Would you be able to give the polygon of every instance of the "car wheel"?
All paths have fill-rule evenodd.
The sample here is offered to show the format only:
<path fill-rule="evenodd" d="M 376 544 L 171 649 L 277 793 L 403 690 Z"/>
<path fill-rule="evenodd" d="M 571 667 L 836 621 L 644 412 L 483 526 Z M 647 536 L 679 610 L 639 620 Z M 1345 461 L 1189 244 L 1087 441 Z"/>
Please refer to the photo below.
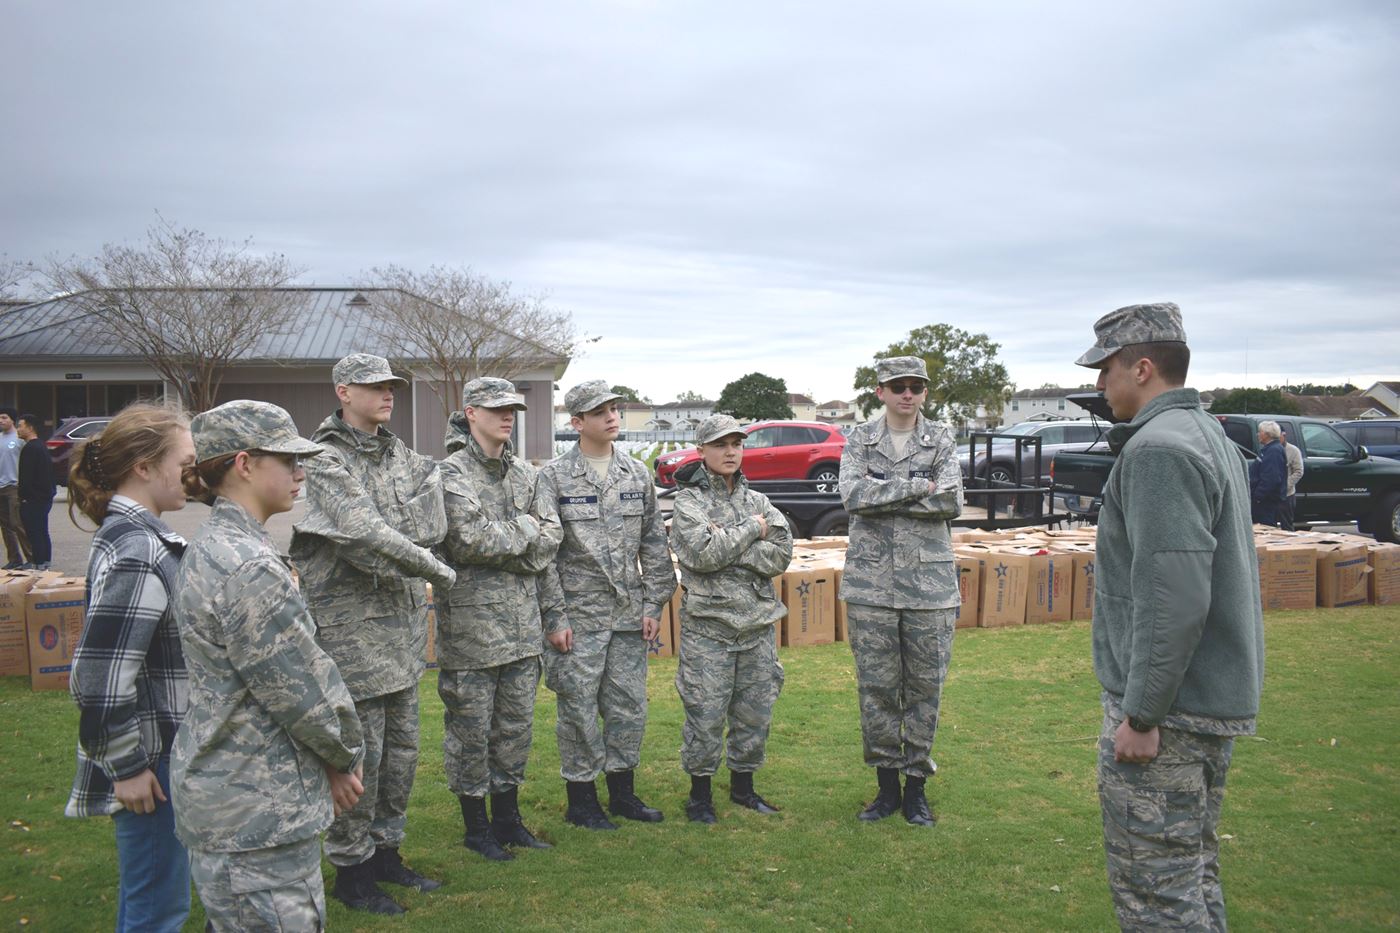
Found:
<path fill-rule="evenodd" d="M 1382 502 L 1371 523 L 1372 530 L 1378 540 L 1388 542 L 1400 542 L 1400 493 L 1391 493 Z"/>
<path fill-rule="evenodd" d="M 816 537 L 834 535 L 847 535 L 849 531 L 849 519 L 847 513 L 843 510 L 834 510 L 821 516 L 813 525 L 812 536 Z"/>
<path fill-rule="evenodd" d="M 839 468 L 836 464 L 820 464 L 810 472 L 809 479 L 817 481 L 815 491 L 823 493 L 838 492 Z"/>
<path fill-rule="evenodd" d="M 994 484 L 1003 483 L 1010 484 L 1013 480 L 1013 474 L 1011 468 L 1004 464 L 996 463 L 990 466 L 989 470 L 985 471 L 987 477 L 990 483 Z"/>

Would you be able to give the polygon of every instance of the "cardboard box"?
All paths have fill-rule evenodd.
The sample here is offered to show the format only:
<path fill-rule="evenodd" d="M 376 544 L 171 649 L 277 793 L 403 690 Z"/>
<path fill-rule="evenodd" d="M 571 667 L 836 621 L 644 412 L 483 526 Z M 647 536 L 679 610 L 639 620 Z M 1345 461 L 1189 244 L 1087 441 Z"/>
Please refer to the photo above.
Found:
<path fill-rule="evenodd" d="M 835 569 L 825 562 L 813 561 L 795 562 L 782 577 L 782 599 L 788 610 L 784 625 L 783 645 L 790 647 L 833 643 L 835 639 L 834 611 L 835 595 Z"/>
<path fill-rule="evenodd" d="M 27 594 L 38 578 L 26 573 L 2 573 L 0 577 L 0 676 L 29 676 L 29 658 L 25 603 Z"/>
<path fill-rule="evenodd" d="M 671 604 L 667 603 L 663 608 L 658 635 L 647 643 L 647 659 L 672 657 L 678 655 L 678 645 L 677 641 L 678 629 L 671 610 Z"/>
<path fill-rule="evenodd" d="M 1368 560 L 1371 571 L 1368 575 L 1369 601 L 1376 605 L 1390 605 L 1400 603 L 1400 545 L 1372 541 L 1368 545 Z"/>
<path fill-rule="evenodd" d="M 1071 572 L 1073 579 L 1071 590 L 1071 611 L 1070 618 L 1074 620 L 1092 620 L 1096 579 L 1096 552 L 1090 548 L 1076 548 L 1064 553 L 1071 558 Z"/>
<path fill-rule="evenodd" d="M 1269 576 L 1267 570 L 1267 547 L 1265 543 L 1256 541 L 1256 551 L 1261 603 L 1261 607 L 1266 611 L 1269 606 L 1268 584 Z"/>
<path fill-rule="evenodd" d="M 1261 568 L 1261 575 L 1268 575 L 1261 587 L 1267 594 L 1266 610 L 1295 609 L 1315 609 L 1317 597 L 1317 550 L 1314 545 L 1298 543 L 1266 545 L 1266 561 Z"/>
<path fill-rule="evenodd" d="M 841 564 L 834 569 L 834 592 L 836 596 L 834 603 L 834 637 L 836 642 L 845 642 L 849 640 L 847 628 L 847 603 L 840 596 L 844 572 L 844 555 L 843 553 Z"/>
<path fill-rule="evenodd" d="M 1366 605 L 1369 601 L 1368 586 L 1369 567 L 1366 544 L 1338 542 L 1320 545 L 1317 550 L 1317 606 L 1327 608 Z"/>
<path fill-rule="evenodd" d="M 1073 559 L 1072 555 L 1050 552 L 1042 552 L 1031 557 L 1027 594 L 1025 620 L 1027 624 L 1036 624 L 1069 621 L 1072 616 Z"/>
<path fill-rule="evenodd" d="M 981 572 L 980 561 L 975 557 L 966 557 L 960 556 L 955 558 L 959 586 L 960 602 L 956 617 L 955 628 L 969 628 L 977 626 L 981 592 Z"/>
<path fill-rule="evenodd" d="M 73 654 L 81 634 L 86 602 L 86 587 L 84 578 L 62 578 L 41 579 L 26 595 L 25 609 L 31 688 L 35 690 L 67 690 Z"/>
<path fill-rule="evenodd" d="M 978 554 L 982 587 L 978 620 L 979 627 L 998 627 L 1024 624 L 1031 558 L 1033 553 L 1007 548 L 981 550 Z"/>

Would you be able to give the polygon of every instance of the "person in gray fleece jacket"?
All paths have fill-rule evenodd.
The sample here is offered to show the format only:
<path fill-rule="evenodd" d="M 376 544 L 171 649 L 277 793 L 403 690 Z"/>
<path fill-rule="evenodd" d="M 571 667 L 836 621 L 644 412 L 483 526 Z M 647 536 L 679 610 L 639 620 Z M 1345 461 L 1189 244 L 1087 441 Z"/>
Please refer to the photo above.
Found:
<path fill-rule="evenodd" d="M 1103 687 L 1104 721 L 1099 745 L 1098 778 L 1108 875 L 1119 923 L 1123 928 L 1226 929 L 1216 835 L 1234 736 L 1254 733 L 1263 674 L 1262 611 L 1250 516 L 1250 489 L 1244 459 L 1218 423 L 1201 409 L 1198 392 L 1183 387 L 1190 357 L 1178 306 L 1166 303 L 1123 307 L 1096 322 L 1097 343 L 1075 362 L 1100 371 L 1098 384 L 1119 422 L 1107 437 L 1117 457 L 1105 487 L 1098 528 L 1096 589 L 1092 629 L 1094 670 Z"/>

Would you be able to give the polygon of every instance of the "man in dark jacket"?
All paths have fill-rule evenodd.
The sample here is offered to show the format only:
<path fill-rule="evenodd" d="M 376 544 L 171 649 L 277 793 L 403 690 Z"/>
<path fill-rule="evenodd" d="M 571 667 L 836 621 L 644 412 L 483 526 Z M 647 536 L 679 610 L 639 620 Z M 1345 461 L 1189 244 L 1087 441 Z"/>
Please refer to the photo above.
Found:
<path fill-rule="evenodd" d="M 1098 777 L 1108 875 L 1119 922 L 1123 928 L 1226 929 L 1225 905 L 1219 874 L 1217 829 L 1235 736 L 1254 733 L 1263 673 L 1263 638 L 1257 559 L 1250 526 L 1248 485 L 1242 458 L 1217 422 L 1201 410 L 1198 392 L 1184 387 L 1190 355 L 1176 304 L 1128 306 L 1103 317 L 1094 325 L 1098 340 L 1076 363 L 1100 370 L 1098 385 L 1118 420 L 1107 438 L 1117 456 L 1105 486 L 1098 530 L 1096 588 L 1092 627 L 1094 670 L 1103 687 L 1104 717 L 1099 746 Z"/>
<path fill-rule="evenodd" d="M 38 435 L 39 421 L 35 415 L 25 413 L 16 422 L 18 437 L 25 442 L 19 454 L 18 479 L 19 515 L 30 547 L 30 567 L 39 570 L 48 570 L 52 559 L 52 550 L 48 527 L 48 518 L 56 492 L 52 462 L 45 445 Z"/>
<path fill-rule="evenodd" d="M 1276 421 L 1262 421 L 1258 427 L 1258 439 L 1260 446 L 1259 459 L 1250 465 L 1252 518 L 1255 523 L 1276 526 L 1280 525 L 1280 511 L 1287 499 L 1288 474 L 1287 454 L 1281 440 L 1281 429 Z"/>

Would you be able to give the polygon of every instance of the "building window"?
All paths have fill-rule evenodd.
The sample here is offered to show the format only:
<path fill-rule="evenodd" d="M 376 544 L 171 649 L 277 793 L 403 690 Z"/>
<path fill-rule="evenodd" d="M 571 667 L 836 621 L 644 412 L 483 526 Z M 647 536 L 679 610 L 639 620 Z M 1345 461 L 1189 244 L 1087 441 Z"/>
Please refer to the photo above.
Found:
<path fill-rule="evenodd" d="M 1058 410 L 1062 411 L 1065 410 L 1066 404 L 1065 399 L 1058 399 Z"/>
<path fill-rule="evenodd" d="M 1011 411 L 1019 411 L 1019 402 L 1013 399 L 1011 403 Z"/>

